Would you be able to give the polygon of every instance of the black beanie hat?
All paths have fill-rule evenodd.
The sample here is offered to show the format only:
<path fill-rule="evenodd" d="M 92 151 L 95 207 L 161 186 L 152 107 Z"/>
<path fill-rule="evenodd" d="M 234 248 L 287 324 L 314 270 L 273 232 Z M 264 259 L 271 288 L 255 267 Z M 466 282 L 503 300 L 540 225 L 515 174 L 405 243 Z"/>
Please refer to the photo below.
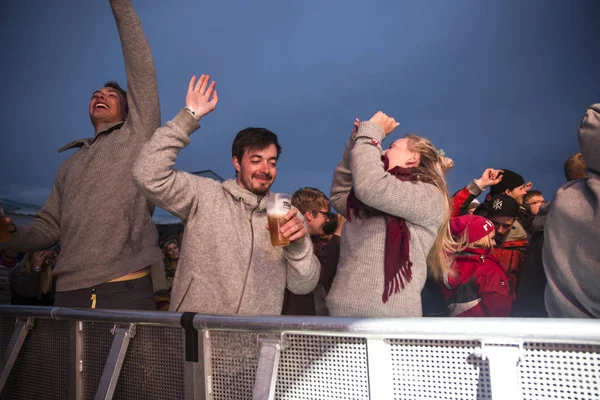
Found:
<path fill-rule="evenodd" d="M 503 193 L 507 190 L 511 190 L 524 184 L 525 183 L 524 178 L 520 175 L 512 171 L 507 169 L 503 169 L 502 180 L 497 184 L 490 187 L 490 193 L 493 195 Z"/>
<path fill-rule="evenodd" d="M 483 203 L 475 210 L 474 214 L 487 217 L 492 216 L 496 216 L 517 217 L 519 213 L 519 204 L 511 197 L 505 194 L 500 194 L 492 197 L 490 200 Z"/>

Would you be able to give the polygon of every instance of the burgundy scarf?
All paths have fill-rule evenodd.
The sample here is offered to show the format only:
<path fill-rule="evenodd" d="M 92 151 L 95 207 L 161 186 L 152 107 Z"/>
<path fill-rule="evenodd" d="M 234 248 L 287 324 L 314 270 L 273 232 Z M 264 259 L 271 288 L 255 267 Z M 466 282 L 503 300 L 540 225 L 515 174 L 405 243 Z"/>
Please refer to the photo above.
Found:
<path fill-rule="evenodd" d="M 382 296 L 383 303 L 387 303 L 390 296 L 404 288 L 406 283 L 410 282 L 412 278 L 412 263 L 409 259 L 409 241 L 410 237 L 408 228 L 404 219 L 384 213 L 376 212 L 383 215 L 386 222 L 385 258 L 384 265 L 384 290 Z M 359 218 L 359 211 L 362 210 L 374 212 L 374 210 L 361 202 L 355 195 L 352 188 L 347 199 L 347 213 L 346 218 L 351 222 L 353 213 L 354 218 Z M 413 181 L 417 179 L 415 168 L 407 168 L 395 167 L 388 172 L 401 181 Z M 387 169 L 388 165 L 387 157 L 384 161 L 384 168 Z"/>

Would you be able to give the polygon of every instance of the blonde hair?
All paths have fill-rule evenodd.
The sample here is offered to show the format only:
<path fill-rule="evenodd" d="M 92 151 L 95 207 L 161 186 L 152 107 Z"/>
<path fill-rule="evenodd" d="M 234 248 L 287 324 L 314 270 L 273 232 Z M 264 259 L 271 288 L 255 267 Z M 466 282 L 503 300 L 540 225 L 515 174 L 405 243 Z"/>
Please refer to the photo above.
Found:
<path fill-rule="evenodd" d="M 37 292 L 37 299 L 41 299 L 41 296 L 50 292 L 52 289 L 53 282 L 52 277 L 52 269 L 50 265 L 45 265 L 43 261 L 41 268 L 39 285 Z M 16 267 L 21 269 L 28 275 L 32 273 L 33 269 L 33 258 L 36 252 L 31 252 L 26 254 Z"/>
<path fill-rule="evenodd" d="M 493 239 L 495 236 L 495 231 L 491 231 L 488 235 L 474 242 L 468 242 L 468 233 L 466 229 L 459 237 L 455 238 L 460 245 L 455 249 L 454 253 L 459 253 L 468 248 L 485 248 L 489 249 L 493 248 L 494 244 Z"/>
<path fill-rule="evenodd" d="M 177 238 L 169 238 L 164 244 L 162 249 L 163 255 L 163 264 L 166 270 L 170 269 L 172 267 L 172 263 L 176 265 L 178 264 L 178 260 L 171 260 L 168 255 L 168 246 L 171 244 L 175 244 L 180 251 L 181 247 Z"/>
<path fill-rule="evenodd" d="M 442 193 L 444 197 L 444 217 L 442 225 L 440 226 L 436 240 L 427 257 L 427 263 L 430 276 L 438 282 L 448 270 L 451 260 L 449 255 L 455 252 L 463 243 L 456 242 L 452 236 L 450 230 L 451 207 L 447 183 L 445 179 L 445 173 L 454 166 L 452 159 L 446 157 L 426 138 L 413 134 L 408 134 L 404 137 L 408 139 L 408 147 L 409 151 L 420 153 L 420 161 L 416 172 L 418 176 L 418 180 L 436 186 Z"/>

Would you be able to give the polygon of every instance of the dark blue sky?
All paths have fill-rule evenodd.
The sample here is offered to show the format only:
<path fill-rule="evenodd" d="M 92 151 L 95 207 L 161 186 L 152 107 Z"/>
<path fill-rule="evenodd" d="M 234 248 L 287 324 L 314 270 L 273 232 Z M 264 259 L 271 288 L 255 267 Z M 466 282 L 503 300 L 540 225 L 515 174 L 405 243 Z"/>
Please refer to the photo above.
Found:
<path fill-rule="evenodd" d="M 391 139 L 410 131 L 426 136 L 455 160 L 455 168 L 447 177 L 454 191 L 489 167 L 514 169 L 550 197 L 563 182 L 562 162 L 578 149 L 576 131 L 587 106 L 599 100 L 600 2 L 548 0 L 511 1 L 316 1 L 182 1 L 134 0 L 156 60 L 163 121 L 170 120 L 183 105 L 190 75 L 209 72 L 216 80 L 221 101 L 216 111 L 203 120 L 201 129 L 192 136 L 192 144 L 181 153 L 176 167 L 190 171 L 211 169 L 225 178 L 232 177 L 231 143 L 236 133 L 247 126 L 264 126 L 278 133 L 283 149 L 274 190 L 289 192 L 303 186 L 315 186 L 328 193 L 333 169 L 340 159 L 355 116 L 365 120 L 380 109 L 402 122 Z M 108 1 L 53 0 L 0 1 L 0 85 L 4 93 L 0 101 L 0 182 L 50 187 L 58 167 L 71 153 L 58 154 L 55 150 L 73 139 L 93 136 L 87 109 L 90 95 L 108 79 L 126 83 L 120 45 Z"/>

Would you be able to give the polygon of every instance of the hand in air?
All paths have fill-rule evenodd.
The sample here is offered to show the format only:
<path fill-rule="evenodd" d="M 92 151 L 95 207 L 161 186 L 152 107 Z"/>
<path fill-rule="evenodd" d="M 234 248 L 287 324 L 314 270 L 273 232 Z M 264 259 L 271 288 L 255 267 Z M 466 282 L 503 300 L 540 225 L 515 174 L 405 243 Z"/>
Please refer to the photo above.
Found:
<path fill-rule="evenodd" d="M 482 174 L 481 178 L 475 180 L 475 182 L 480 189 L 484 190 L 488 187 L 498 184 L 502 179 L 503 170 L 499 170 L 490 168 L 487 168 Z"/>
<path fill-rule="evenodd" d="M 358 127 L 360 123 L 360 120 L 357 118 L 356 118 L 353 124 L 352 137 L 352 139 L 356 139 L 357 134 L 358 130 Z"/>
<path fill-rule="evenodd" d="M 401 124 L 395 121 L 395 119 L 390 117 L 383 112 L 379 111 L 370 119 L 370 122 L 374 123 L 380 126 L 384 130 L 386 137 L 396 128 Z"/>
<path fill-rule="evenodd" d="M 195 112 L 197 121 L 214 110 L 218 102 L 218 94 L 215 88 L 216 82 L 212 81 L 209 85 L 210 79 L 210 75 L 202 74 L 196 83 L 196 76 L 192 77 L 189 83 L 188 90 L 186 97 L 186 107 L 189 108 Z"/>
<path fill-rule="evenodd" d="M 33 266 L 36 270 L 40 270 L 42 268 L 44 261 L 49 254 L 47 251 L 38 251 L 40 252 L 35 252 L 33 256 Z"/>

